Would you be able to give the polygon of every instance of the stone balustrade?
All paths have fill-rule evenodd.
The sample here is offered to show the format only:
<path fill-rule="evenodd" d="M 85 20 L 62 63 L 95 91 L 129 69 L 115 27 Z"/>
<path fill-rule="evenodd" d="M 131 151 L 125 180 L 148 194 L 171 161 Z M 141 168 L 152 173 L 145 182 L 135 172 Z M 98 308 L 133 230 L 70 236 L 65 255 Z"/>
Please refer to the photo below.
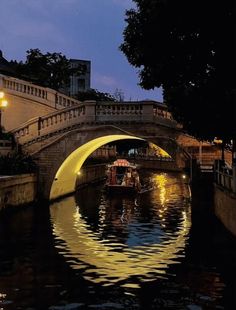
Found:
<path fill-rule="evenodd" d="M 215 163 L 215 170 L 214 168 L 215 176 L 215 183 L 220 186 L 230 191 L 231 192 L 236 193 L 236 170 L 234 166 L 233 168 L 227 165 L 222 165 L 222 161 L 220 160 L 216 160 Z"/>
<path fill-rule="evenodd" d="M 216 181 L 217 181 L 216 183 L 221 186 L 229 190 L 229 191 L 233 191 L 233 178 L 232 174 L 230 174 L 226 172 L 220 171 L 216 171 Z"/>
<path fill-rule="evenodd" d="M 96 121 L 104 121 L 108 122 L 119 121 L 132 121 L 136 122 L 149 121 L 153 122 L 157 121 L 161 122 L 160 123 L 164 121 L 163 125 L 170 126 L 176 125 L 176 123 L 173 119 L 170 112 L 167 111 L 167 107 L 164 105 L 154 101 L 139 101 L 135 102 L 98 102 L 96 105 Z"/>
<path fill-rule="evenodd" d="M 123 120 L 125 116 L 129 117 L 133 117 L 134 116 L 138 121 L 139 117 L 137 116 L 142 116 L 143 114 L 143 105 L 139 103 L 135 102 L 131 103 L 127 103 L 123 102 L 122 104 L 119 102 L 99 102 L 96 106 L 96 114 L 97 120 L 102 120 L 100 121 L 106 120 L 110 120 L 114 117 L 119 117 Z"/>
<path fill-rule="evenodd" d="M 68 128 L 74 128 L 81 125 L 87 124 L 91 125 L 102 124 L 115 124 L 120 122 L 137 123 L 150 122 L 174 128 L 176 126 L 176 122 L 172 120 L 170 115 L 165 106 L 163 106 L 164 113 L 161 113 L 162 107 L 160 104 L 152 101 L 130 102 L 107 102 L 85 101 L 85 102 L 53 112 L 44 116 L 35 118 L 29 121 L 12 131 L 20 144 L 25 144 L 47 136 L 48 135 L 59 132 Z"/>
<path fill-rule="evenodd" d="M 176 122 L 172 119 L 171 115 L 166 106 L 160 103 L 153 101 L 121 102 L 103 102 L 89 101 L 81 102 L 48 88 L 41 87 L 30 82 L 11 77 L 0 75 L 0 88 L 8 95 L 14 96 L 17 104 L 17 98 L 22 98 L 23 105 L 12 106 L 11 114 L 6 117 L 9 123 L 5 127 L 16 128 L 12 130 L 19 143 L 24 144 L 47 136 L 75 126 L 80 126 L 80 124 L 116 124 L 121 122 L 136 123 L 154 123 L 173 128 L 176 128 Z M 17 107 L 25 108 L 24 100 L 28 100 L 28 104 L 36 102 L 48 107 L 48 111 L 35 106 L 31 113 L 27 113 L 26 117 L 20 113 L 24 110 L 17 111 Z M 20 122 L 16 123 L 15 127 L 12 117 L 13 108 L 18 114 Z M 31 117 L 33 118 L 25 122 L 23 122 Z"/>
<path fill-rule="evenodd" d="M 60 93 L 56 93 L 55 96 L 55 98 L 56 108 L 60 108 L 61 110 L 61 108 L 70 107 L 77 105 L 81 102 L 77 100 L 73 98 L 72 98 Z"/>
<path fill-rule="evenodd" d="M 53 132 L 56 132 L 64 128 L 71 127 L 76 124 L 82 123 L 86 122 L 85 111 L 85 105 L 81 104 L 79 105 L 54 112 L 42 117 L 38 117 L 31 120 L 27 122 L 18 128 L 12 131 L 14 134 L 17 140 L 20 144 L 24 144 L 28 142 L 36 139 L 40 137 L 45 136 Z"/>
<path fill-rule="evenodd" d="M 155 104 L 153 108 L 153 112 L 154 116 L 163 118 L 171 120 L 173 120 L 172 114 L 167 110 L 167 107 L 160 104 Z"/>
<path fill-rule="evenodd" d="M 63 109 L 67 107 L 71 107 L 80 103 L 80 101 L 67 96 L 52 89 L 39 86 L 29 82 L 19 79 L 2 75 L 0 75 L 0 89 L 8 94 L 18 96 L 47 105 L 56 109 Z"/>

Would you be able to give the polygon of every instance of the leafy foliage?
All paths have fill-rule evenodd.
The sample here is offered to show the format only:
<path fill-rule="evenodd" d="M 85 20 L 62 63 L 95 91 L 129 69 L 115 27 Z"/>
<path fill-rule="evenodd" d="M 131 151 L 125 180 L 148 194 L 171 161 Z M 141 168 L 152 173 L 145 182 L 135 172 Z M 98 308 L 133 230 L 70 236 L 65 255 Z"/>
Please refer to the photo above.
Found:
<path fill-rule="evenodd" d="M 7 155 L 3 156 L 0 156 L 0 175 L 12 175 L 26 173 L 33 173 L 37 171 L 37 166 L 35 162 L 33 160 L 31 156 L 20 153 L 15 153 Z"/>
<path fill-rule="evenodd" d="M 6 132 L 2 131 L 5 129 L 3 127 L 1 131 L 0 129 L 0 139 L 3 140 L 7 140 L 11 142 L 14 147 L 16 143 L 15 140 L 14 134 L 13 134 L 10 132 Z"/>
<path fill-rule="evenodd" d="M 182 123 L 185 129 L 190 133 L 201 138 L 211 139 L 217 136 L 227 140 L 232 138 L 234 132 L 235 112 L 234 94 L 235 90 L 235 58 L 236 53 L 234 44 L 235 32 L 235 25 L 234 0 L 224 2 L 197 0 L 190 1 L 186 0 L 177 1 L 165 0 L 133 0 L 137 7 L 126 12 L 126 19 L 127 25 L 124 31 L 124 42 L 120 47 L 132 65 L 140 69 L 139 73 L 140 85 L 146 89 L 152 89 L 156 87 L 162 87 L 165 101 L 178 121 Z"/>
<path fill-rule="evenodd" d="M 75 96 L 76 99 L 82 101 L 88 100 L 105 101 L 115 101 L 115 99 L 112 95 L 108 93 L 104 93 L 99 91 L 95 89 L 89 89 L 91 90 L 80 92 L 76 95 Z"/>
<path fill-rule="evenodd" d="M 44 54 L 38 49 L 31 49 L 26 52 L 26 63 L 13 61 L 11 63 L 16 73 L 20 78 L 24 78 L 44 87 L 49 87 L 58 90 L 65 87 L 65 86 L 69 85 L 70 77 L 73 73 L 79 75 L 83 73 L 85 69 L 83 65 L 82 65 L 77 68 L 71 68 L 69 60 L 65 56 L 60 53 L 49 53 Z"/>

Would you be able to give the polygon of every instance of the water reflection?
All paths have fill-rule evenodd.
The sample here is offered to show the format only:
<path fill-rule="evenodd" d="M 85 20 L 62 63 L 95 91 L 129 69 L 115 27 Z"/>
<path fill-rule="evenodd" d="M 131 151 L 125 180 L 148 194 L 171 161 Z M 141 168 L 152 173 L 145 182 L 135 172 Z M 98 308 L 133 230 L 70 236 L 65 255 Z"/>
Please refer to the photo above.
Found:
<path fill-rule="evenodd" d="M 145 193 L 139 196 L 106 196 L 101 186 L 89 187 L 79 191 L 75 197 L 69 197 L 51 205 L 50 211 L 53 228 L 53 233 L 56 239 L 56 246 L 73 269 L 83 269 L 84 278 L 107 286 L 122 280 L 122 286 L 138 287 L 140 281 L 149 281 L 161 277 L 165 277 L 170 264 L 178 263 L 183 255 L 190 227 L 190 208 L 184 197 L 186 197 L 186 187 L 178 175 L 163 174 L 151 174 L 155 187 L 153 191 Z"/>

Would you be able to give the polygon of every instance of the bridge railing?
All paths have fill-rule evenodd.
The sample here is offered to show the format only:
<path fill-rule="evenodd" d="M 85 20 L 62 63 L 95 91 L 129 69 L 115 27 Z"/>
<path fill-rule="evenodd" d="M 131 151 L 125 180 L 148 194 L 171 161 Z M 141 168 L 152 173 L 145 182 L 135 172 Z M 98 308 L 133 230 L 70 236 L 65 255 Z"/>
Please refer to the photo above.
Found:
<path fill-rule="evenodd" d="M 153 101 L 139 101 L 135 102 L 98 102 L 95 107 L 96 109 L 95 114 L 96 112 L 96 121 L 103 122 L 117 122 L 122 121 L 145 122 L 156 122 L 163 125 L 167 126 L 176 127 L 176 123 L 173 119 L 171 113 L 168 111 L 166 106 L 160 103 Z"/>
<path fill-rule="evenodd" d="M 20 144 L 23 144 L 35 141 L 53 133 L 56 133 L 68 128 L 85 124 L 113 124 L 121 122 L 132 122 L 139 123 L 148 122 L 155 123 L 171 127 L 176 127 L 176 122 L 171 119 L 168 113 L 162 114 L 157 116 L 157 110 L 161 112 L 161 107 L 158 108 L 158 104 L 155 105 L 153 102 L 144 102 L 120 103 L 116 102 L 108 103 L 92 101 L 86 101 L 77 105 L 53 112 L 44 116 L 35 118 L 25 123 L 21 126 L 12 131 Z M 165 109 L 164 105 L 163 109 Z"/>
<path fill-rule="evenodd" d="M 56 109 L 63 109 L 67 107 L 71 107 L 80 103 L 78 100 L 74 99 L 56 91 L 52 89 L 39 86 L 27 81 L 3 75 L 0 75 L 0 89 L 11 95 L 20 96 L 23 98 L 38 102 L 47 105 Z"/>
<path fill-rule="evenodd" d="M 35 118 L 27 122 L 18 128 L 12 131 L 14 134 L 17 140 L 20 144 L 24 144 L 42 137 L 42 136 L 46 136 L 58 131 L 63 130 L 63 128 L 71 127 L 74 125 L 88 121 L 88 118 L 86 114 L 86 108 L 84 104 L 79 105 L 51 113 L 45 116 Z"/>
<path fill-rule="evenodd" d="M 219 161 L 215 161 L 215 170 L 214 168 L 215 176 L 215 183 L 232 192 L 236 193 L 236 176 L 234 176 L 233 169 L 229 167 L 222 165 L 222 161 L 218 160 Z"/>

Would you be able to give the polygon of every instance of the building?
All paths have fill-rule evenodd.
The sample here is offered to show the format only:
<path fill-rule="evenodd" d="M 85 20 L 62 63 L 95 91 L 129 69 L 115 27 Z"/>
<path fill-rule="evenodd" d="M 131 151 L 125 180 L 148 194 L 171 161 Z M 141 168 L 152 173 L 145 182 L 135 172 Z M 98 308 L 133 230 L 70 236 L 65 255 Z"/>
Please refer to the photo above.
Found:
<path fill-rule="evenodd" d="M 69 86 L 61 89 L 59 90 L 69 96 L 74 96 L 80 92 L 88 91 L 90 89 L 91 73 L 91 61 L 85 60 L 74 59 L 70 59 L 70 65 L 73 70 L 74 68 L 74 74 L 70 76 L 70 82 Z M 6 60 L 3 56 L 3 54 L 1 50 L 0 51 L 0 74 L 6 75 L 9 76 L 16 76 L 16 75 L 12 66 L 11 63 Z"/>
<path fill-rule="evenodd" d="M 73 96 L 75 95 L 79 92 L 87 91 L 90 89 L 91 71 L 91 62 L 87 60 L 70 59 L 71 68 L 80 70 L 81 69 L 81 67 L 84 72 L 83 74 L 76 74 L 76 71 L 70 78 L 70 84 L 68 88 L 67 87 L 66 92 L 69 96 Z"/>

